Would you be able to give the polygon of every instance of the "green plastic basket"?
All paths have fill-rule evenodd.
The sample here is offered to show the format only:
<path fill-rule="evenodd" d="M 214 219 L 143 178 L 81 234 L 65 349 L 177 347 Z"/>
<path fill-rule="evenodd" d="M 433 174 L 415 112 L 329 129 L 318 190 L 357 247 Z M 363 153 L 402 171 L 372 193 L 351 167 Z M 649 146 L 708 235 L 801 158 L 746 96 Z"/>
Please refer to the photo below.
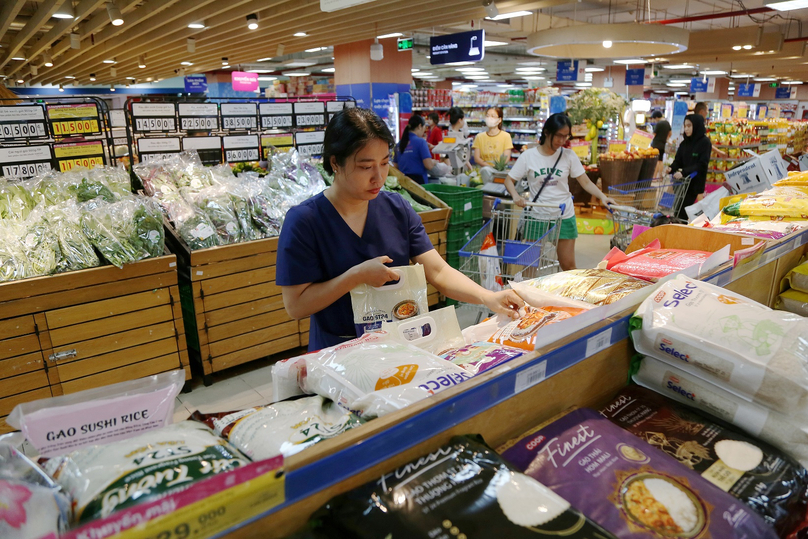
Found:
<path fill-rule="evenodd" d="M 437 184 L 427 184 L 422 187 L 436 196 L 450 206 L 452 211 L 449 221 L 449 226 L 457 225 L 464 226 L 477 224 L 482 220 L 483 192 L 477 189 L 456 186 Z"/>
<path fill-rule="evenodd" d="M 447 252 L 456 252 L 463 248 L 476 233 L 479 227 L 471 225 L 467 226 L 452 226 L 451 224 L 447 230 Z"/>
<path fill-rule="evenodd" d="M 448 264 L 452 267 L 456 269 L 460 269 L 460 260 L 459 251 L 447 251 L 446 256 L 446 260 Z"/>

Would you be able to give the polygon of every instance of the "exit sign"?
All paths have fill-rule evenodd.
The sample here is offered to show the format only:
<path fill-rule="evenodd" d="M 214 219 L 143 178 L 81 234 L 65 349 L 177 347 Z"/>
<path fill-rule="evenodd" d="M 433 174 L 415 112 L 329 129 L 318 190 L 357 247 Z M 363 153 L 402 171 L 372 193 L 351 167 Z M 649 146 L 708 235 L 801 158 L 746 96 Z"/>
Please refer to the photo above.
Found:
<path fill-rule="evenodd" d="M 404 38 L 398 38 L 397 45 L 398 43 L 398 51 L 405 51 L 413 49 L 413 37 L 406 37 Z"/>
<path fill-rule="evenodd" d="M 773 82 L 768 85 L 773 88 L 777 88 L 778 87 L 778 83 L 777 82 Z"/>

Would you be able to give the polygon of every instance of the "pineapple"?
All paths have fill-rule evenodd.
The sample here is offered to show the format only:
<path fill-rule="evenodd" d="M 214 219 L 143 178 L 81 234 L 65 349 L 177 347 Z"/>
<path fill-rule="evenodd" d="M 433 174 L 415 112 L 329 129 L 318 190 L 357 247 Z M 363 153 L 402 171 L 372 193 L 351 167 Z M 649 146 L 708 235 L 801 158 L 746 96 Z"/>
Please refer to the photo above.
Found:
<path fill-rule="evenodd" d="M 507 157 L 503 154 L 498 159 L 494 161 L 493 166 L 495 170 L 500 171 L 505 171 L 507 166 L 508 161 Z"/>

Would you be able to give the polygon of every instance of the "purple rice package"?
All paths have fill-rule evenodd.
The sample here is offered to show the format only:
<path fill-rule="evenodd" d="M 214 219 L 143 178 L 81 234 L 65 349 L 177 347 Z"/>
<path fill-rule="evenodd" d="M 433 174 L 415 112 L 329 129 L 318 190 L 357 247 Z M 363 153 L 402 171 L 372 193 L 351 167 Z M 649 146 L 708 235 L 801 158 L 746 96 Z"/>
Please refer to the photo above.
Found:
<path fill-rule="evenodd" d="M 737 429 L 707 415 L 697 412 L 648 389 L 633 385 L 622 390 L 599 411 L 604 417 L 653 446 L 663 451 L 719 488 L 745 503 L 773 526 L 783 537 L 805 516 L 808 487 L 808 471 L 797 462 L 769 444 L 742 433 Z"/>
<path fill-rule="evenodd" d="M 775 539 L 777 535 L 774 529 L 748 507 L 660 450 L 646 444 L 590 409 L 578 409 L 506 446 L 502 456 L 526 474 L 542 483 L 620 539 L 676 538 L 681 539 Z"/>
<path fill-rule="evenodd" d="M 332 499 L 311 518 L 307 537 L 370 539 L 395 538 L 420 539 L 488 539 L 492 538 L 523 539 L 562 538 L 571 539 L 616 539 L 573 507 L 569 503 L 535 480 L 514 470 L 492 449 L 470 437 L 459 436 L 451 439 L 449 444 L 406 464 L 374 481 Z"/>

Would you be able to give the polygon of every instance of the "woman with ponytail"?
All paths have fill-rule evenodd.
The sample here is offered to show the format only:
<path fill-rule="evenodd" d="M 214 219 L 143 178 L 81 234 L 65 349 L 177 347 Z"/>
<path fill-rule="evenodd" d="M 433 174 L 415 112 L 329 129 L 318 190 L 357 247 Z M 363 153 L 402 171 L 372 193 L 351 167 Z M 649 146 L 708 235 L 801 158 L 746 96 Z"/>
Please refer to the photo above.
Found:
<path fill-rule="evenodd" d="M 420 184 L 427 184 L 427 175 L 437 162 L 432 157 L 427 141 L 423 138 L 426 131 L 426 124 L 422 116 L 412 115 L 404 130 L 396 150 L 395 163 L 400 171 Z"/>

